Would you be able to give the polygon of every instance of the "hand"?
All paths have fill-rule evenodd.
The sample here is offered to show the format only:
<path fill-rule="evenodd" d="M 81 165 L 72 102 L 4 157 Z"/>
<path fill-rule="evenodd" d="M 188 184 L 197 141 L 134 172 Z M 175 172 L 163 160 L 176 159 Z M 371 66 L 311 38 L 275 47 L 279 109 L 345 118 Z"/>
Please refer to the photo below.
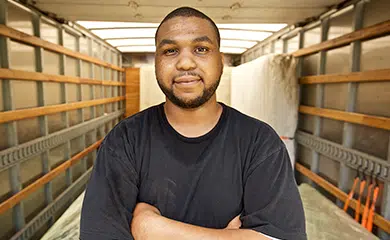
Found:
<path fill-rule="evenodd" d="M 153 224 L 151 220 L 157 216 L 157 217 L 162 215 L 161 214 L 159 210 L 155 207 L 146 203 L 138 203 L 135 208 L 133 214 L 133 216 L 131 224 L 131 232 L 135 240 L 136 239 L 145 239 L 147 235 L 148 231 L 148 228 L 147 223 L 151 223 Z"/>
<path fill-rule="evenodd" d="M 229 222 L 229 223 L 225 229 L 240 229 L 240 228 L 242 224 L 240 219 L 240 215 L 237 216 Z"/>

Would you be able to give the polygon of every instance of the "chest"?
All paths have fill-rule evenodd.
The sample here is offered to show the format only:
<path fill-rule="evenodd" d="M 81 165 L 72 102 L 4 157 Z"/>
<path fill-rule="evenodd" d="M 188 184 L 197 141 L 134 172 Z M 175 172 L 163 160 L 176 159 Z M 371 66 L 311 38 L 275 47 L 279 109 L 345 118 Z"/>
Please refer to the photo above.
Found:
<path fill-rule="evenodd" d="M 242 206 L 243 187 L 242 184 L 242 157 L 237 146 L 224 142 L 215 142 L 205 147 L 200 147 L 199 152 L 195 153 L 194 149 L 189 149 L 188 154 L 195 154 L 195 158 L 191 155 L 186 156 L 185 150 L 175 151 L 174 147 L 169 146 L 165 143 L 160 141 L 151 141 L 148 149 L 143 151 L 142 159 L 142 163 L 140 167 L 140 184 L 139 201 L 146 202 L 157 207 L 163 215 L 171 219 L 177 220 L 202 226 L 220 228 L 225 227 L 230 220 L 240 213 Z"/>

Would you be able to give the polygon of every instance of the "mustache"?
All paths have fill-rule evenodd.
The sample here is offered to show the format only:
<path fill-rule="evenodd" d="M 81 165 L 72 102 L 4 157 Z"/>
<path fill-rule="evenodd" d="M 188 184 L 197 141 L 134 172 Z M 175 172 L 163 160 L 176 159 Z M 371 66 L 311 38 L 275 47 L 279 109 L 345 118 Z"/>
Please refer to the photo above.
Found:
<path fill-rule="evenodd" d="M 185 71 L 187 72 L 182 72 L 177 75 L 172 79 L 175 80 L 180 77 L 185 76 L 191 76 L 200 77 L 198 78 L 202 79 L 201 75 L 195 72 L 191 71 Z"/>

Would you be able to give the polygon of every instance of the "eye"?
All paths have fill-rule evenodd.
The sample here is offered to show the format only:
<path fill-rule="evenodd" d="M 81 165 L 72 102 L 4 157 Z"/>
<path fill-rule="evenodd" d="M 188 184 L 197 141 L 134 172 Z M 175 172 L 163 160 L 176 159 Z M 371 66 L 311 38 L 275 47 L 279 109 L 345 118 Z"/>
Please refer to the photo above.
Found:
<path fill-rule="evenodd" d="M 164 55 L 172 55 L 176 53 L 177 51 L 177 49 L 167 49 L 163 51 Z"/>
<path fill-rule="evenodd" d="M 197 47 L 195 50 L 196 53 L 204 54 L 208 52 L 210 50 L 206 47 Z"/>

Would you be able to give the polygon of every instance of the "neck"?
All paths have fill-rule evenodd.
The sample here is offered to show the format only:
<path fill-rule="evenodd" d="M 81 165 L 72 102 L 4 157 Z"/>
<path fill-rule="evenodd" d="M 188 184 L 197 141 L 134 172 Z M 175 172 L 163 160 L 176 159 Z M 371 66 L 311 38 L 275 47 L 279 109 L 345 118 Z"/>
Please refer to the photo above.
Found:
<path fill-rule="evenodd" d="M 222 113 L 222 106 L 216 102 L 216 95 L 214 94 L 206 103 L 199 107 L 194 109 L 187 109 L 181 108 L 171 102 L 167 98 L 167 100 L 164 106 L 165 113 L 170 124 L 175 130 L 181 134 L 186 137 L 198 137 L 203 135 L 207 133 L 213 129 L 217 124 Z"/>

